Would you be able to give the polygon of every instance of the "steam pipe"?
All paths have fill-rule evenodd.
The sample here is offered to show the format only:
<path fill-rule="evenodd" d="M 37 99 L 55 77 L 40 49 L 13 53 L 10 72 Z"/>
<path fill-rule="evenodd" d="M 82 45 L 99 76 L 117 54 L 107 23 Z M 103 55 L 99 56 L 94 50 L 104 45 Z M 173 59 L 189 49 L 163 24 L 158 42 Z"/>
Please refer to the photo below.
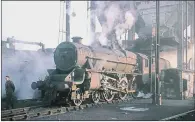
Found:
<path fill-rule="evenodd" d="M 66 3 L 66 41 L 68 41 L 69 43 L 70 39 L 70 15 L 71 5 L 70 0 L 67 0 Z"/>

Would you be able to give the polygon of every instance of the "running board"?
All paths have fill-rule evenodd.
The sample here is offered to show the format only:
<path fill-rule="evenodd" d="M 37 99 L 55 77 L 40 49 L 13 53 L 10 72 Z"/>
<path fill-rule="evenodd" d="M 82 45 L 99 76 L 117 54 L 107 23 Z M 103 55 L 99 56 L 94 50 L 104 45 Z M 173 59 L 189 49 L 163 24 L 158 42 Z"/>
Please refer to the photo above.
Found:
<path fill-rule="evenodd" d="M 127 93 L 131 93 L 135 92 L 135 90 L 131 90 L 127 91 L 122 90 L 111 87 L 106 87 L 106 88 L 119 92 Z"/>

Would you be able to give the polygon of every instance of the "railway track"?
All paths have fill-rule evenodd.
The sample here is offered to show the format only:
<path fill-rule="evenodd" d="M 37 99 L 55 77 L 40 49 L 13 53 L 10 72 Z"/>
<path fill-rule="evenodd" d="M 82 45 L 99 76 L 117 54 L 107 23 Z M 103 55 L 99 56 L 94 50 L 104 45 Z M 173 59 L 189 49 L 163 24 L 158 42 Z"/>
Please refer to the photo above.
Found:
<path fill-rule="evenodd" d="M 2 111 L 1 114 L 1 120 L 4 121 L 8 121 L 15 120 L 13 121 L 20 120 L 30 120 L 32 118 L 38 117 L 42 117 L 47 116 L 60 114 L 65 113 L 70 111 L 74 111 L 81 110 L 87 108 L 89 108 L 95 106 L 106 104 L 115 104 L 123 102 L 128 102 L 133 100 L 132 98 L 128 98 L 125 100 L 114 100 L 111 102 L 100 102 L 96 104 L 94 103 L 88 104 L 84 104 L 80 106 L 61 107 L 49 107 L 41 105 L 39 106 L 35 106 L 22 108 L 7 110 Z"/>
<path fill-rule="evenodd" d="M 3 121 L 8 120 L 23 120 L 27 118 L 27 115 L 29 111 L 42 107 L 46 107 L 48 105 L 39 105 L 35 106 L 21 108 L 17 108 L 15 109 L 5 110 L 1 111 L 1 120 L 5 120 Z"/>
<path fill-rule="evenodd" d="M 191 121 L 195 120 L 195 110 L 191 110 L 180 114 L 175 115 L 161 120 L 162 121 L 180 121 L 178 120 L 182 121 L 180 120 L 185 121 Z"/>

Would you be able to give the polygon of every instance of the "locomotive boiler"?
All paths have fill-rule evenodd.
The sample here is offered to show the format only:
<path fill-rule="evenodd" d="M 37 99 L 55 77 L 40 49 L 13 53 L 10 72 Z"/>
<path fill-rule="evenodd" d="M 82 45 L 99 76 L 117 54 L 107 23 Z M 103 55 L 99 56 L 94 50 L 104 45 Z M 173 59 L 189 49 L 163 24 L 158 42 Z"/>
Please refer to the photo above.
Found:
<path fill-rule="evenodd" d="M 138 75 L 137 70 L 137 55 L 132 52 L 124 50 L 117 50 L 111 49 L 107 47 L 91 47 L 83 45 L 77 41 L 72 42 L 63 42 L 59 44 L 55 50 L 54 55 L 54 61 L 57 69 L 48 69 L 49 76 L 46 77 L 44 81 L 38 81 L 31 84 L 32 89 L 38 89 L 42 91 L 42 96 L 46 101 L 50 101 L 51 103 L 64 102 L 64 103 L 71 102 L 78 107 L 85 99 L 91 100 L 95 103 L 99 102 L 100 99 L 103 99 L 107 101 L 111 101 L 115 97 L 121 99 L 125 99 L 128 93 L 135 92 L 135 76 Z"/>

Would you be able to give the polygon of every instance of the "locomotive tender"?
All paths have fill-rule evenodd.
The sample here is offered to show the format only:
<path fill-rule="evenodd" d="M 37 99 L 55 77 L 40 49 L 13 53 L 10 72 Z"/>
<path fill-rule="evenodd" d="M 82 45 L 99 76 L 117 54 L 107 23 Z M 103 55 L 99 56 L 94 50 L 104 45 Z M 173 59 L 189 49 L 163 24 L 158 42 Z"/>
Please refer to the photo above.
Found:
<path fill-rule="evenodd" d="M 111 49 L 107 47 L 92 47 L 86 46 L 78 42 L 75 41 L 71 42 L 63 42 L 58 45 L 54 53 L 54 61 L 57 69 L 48 69 L 49 76 L 43 81 L 38 81 L 31 84 L 32 90 L 37 88 L 42 91 L 42 96 L 46 101 L 50 101 L 51 103 L 62 102 L 67 103 L 71 102 L 78 107 L 83 101 L 88 99 L 95 103 L 99 102 L 102 98 L 106 101 L 112 101 L 116 97 L 123 100 L 126 98 L 128 93 L 132 93 L 136 92 L 136 76 L 142 76 L 143 70 L 144 72 L 143 64 L 139 64 L 144 62 L 139 60 L 141 56 L 143 60 L 144 59 L 142 54 L 135 53 L 125 50 L 117 50 Z"/>

